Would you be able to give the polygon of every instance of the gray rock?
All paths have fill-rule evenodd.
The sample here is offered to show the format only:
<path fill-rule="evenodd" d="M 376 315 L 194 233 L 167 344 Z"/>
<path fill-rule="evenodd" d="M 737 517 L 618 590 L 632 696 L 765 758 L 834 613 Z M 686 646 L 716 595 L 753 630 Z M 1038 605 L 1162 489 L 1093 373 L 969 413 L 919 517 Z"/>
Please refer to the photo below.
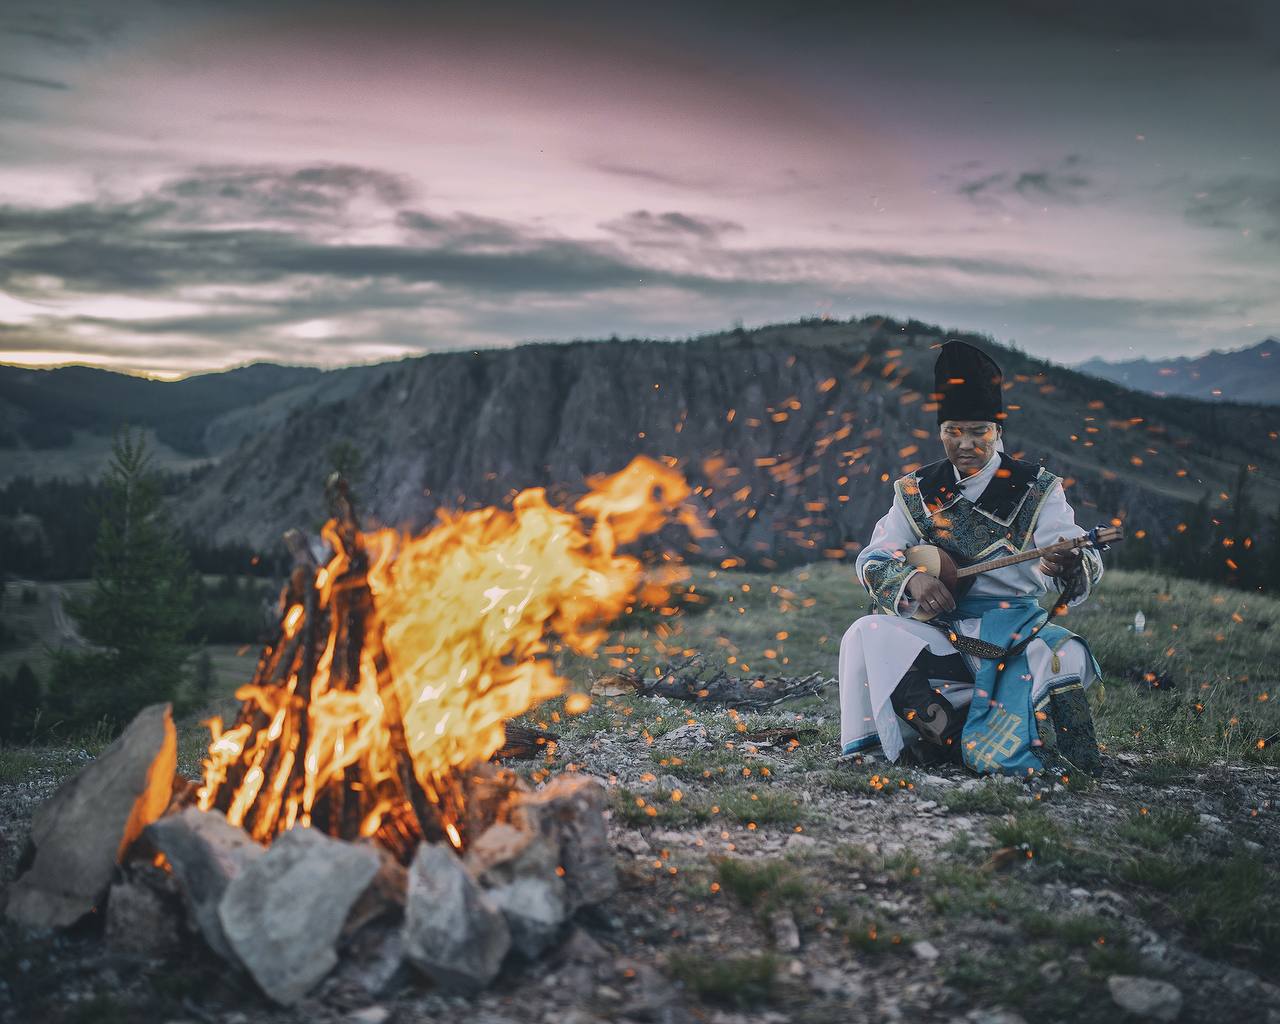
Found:
<path fill-rule="evenodd" d="M 540 833 L 549 839 L 558 850 L 558 866 L 563 867 L 570 913 L 582 906 L 604 901 L 616 891 L 618 882 L 604 814 L 607 804 L 607 796 L 603 787 L 593 777 L 561 775 L 536 792 L 518 797 L 511 814 L 511 822 L 518 827 Z"/>
<path fill-rule="evenodd" d="M 94 908 L 107 893 L 117 863 L 146 826 L 160 816 L 169 805 L 176 766 L 176 736 L 169 704 L 155 704 L 141 711 L 116 741 L 65 784 L 33 814 L 31 841 L 35 851 L 32 866 L 11 887 L 5 913 L 11 919 L 31 927 L 67 927 Z"/>
<path fill-rule="evenodd" d="M 1023 1016 L 1013 1011 L 997 1007 L 998 1008 L 979 1008 L 972 1010 L 963 1019 L 970 1024 L 1028 1024 Z"/>
<path fill-rule="evenodd" d="M 228 885 L 249 865 L 266 854 L 266 850 L 251 839 L 243 829 L 232 825 L 220 814 L 189 808 L 179 814 L 167 816 L 149 826 L 145 834 L 147 841 L 167 857 L 192 922 L 210 947 L 225 960 L 235 963 L 236 959 L 226 939 L 218 913 L 218 906 Z"/>
<path fill-rule="evenodd" d="M 939 958 L 940 954 L 937 948 L 930 942 L 926 940 L 921 940 L 911 943 L 911 949 L 916 957 L 924 961 L 929 962 L 935 961 Z"/>
<path fill-rule="evenodd" d="M 377 922 L 364 928 L 340 945 L 340 966 L 331 977 L 339 989 L 348 990 L 354 988 L 376 997 L 390 993 L 409 980 L 402 923 L 392 926 Z"/>
<path fill-rule="evenodd" d="M 1166 1022 L 1173 1022 L 1181 1012 L 1183 999 L 1181 992 L 1172 984 L 1159 980 L 1134 976 L 1114 975 L 1107 979 L 1108 988 L 1114 1002 L 1124 1010 L 1140 1018 Z"/>
<path fill-rule="evenodd" d="M 609 954 L 607 950 L 586 931 L 580 927 L 575 927 L 560 948 L 560 953 L 566 962 L 582 964 L 592 964 L 600 962 L 608 958 Z"/>
<path fill-rule="evenodd" d="M 714 745 L 706 726 L 694 724 L 687 724 L 669 731 L 658 738 L 658 742 L 662 747 L 687 749 L 708 748 Z"/>
<path fill-rule="evenodd" d="M 391 1018 L 391 1010 L 384 1006 L 378 1005 L 372 1005 L 351 1012 L 346 1018 L 347 1024 L 384 1024 Z"/>
<path fill-rule="evenodd" d="M 468 850 L 465 861 L 467 868 L 480 884 L 490 902 L 502 912 L 510 929 L 513 949 L 529 959 L 535 959 L 555 941 L 569 912 L 565 881 L 560 875 L 560 850 L 554 838 L 539 831 L 526 831 L 507 824 L 496 824 L 479 837 Z"/>
<path fill-rule="evenodd" d="M 494 979 L 511 945 L 510 931 L 502 912 L 492 905 L 454 852 L 443 844 L 421 844 L 409 869 L 404 931 L 405 955 L 412 964 L 443 988 L 460 992 L 474 992 L 487 986 Z"/>
<path fill-rule="evenodd" d="M 342 934 L 344 938 L 351 936 L 373 922 L 399 922 L 403 917 L 407 888 L 407 871 L 388 850 L 369 841 L 364 841 L 360 845 L 367 845 L 379 858 L 378 870 L 369 884 L 353 906 L 344 924 Z"/>
<path fill-rule="evenodd" d="M 620 958 L 615 963 L 618 979 L 619 996 L 625 1016 L 643 1021 L 653 1021 L 659 1024 L 673 1024 L 688 1019 L 687 1011 L 680 1001 L 675 987 L 664 975 L 651 965 L 627 958 Z"/>
<path fill-rule="evenodd" d="M 797 952 L 801 947 L 801 941 L 797 925 L 794 917 L 790 911 L 784 909 L 774 912 L 769 919 L 770 930 L 776 948 L 784 952 Z"/>
<path fill-rule="evenodd" d="M 162 894 L 150 885 L 135 880 L 113 884 L 109 891 L 106 910 L 105 937 L 108 947 L 115 952 L 152 957 L 172 955 L 181 943 L 180 925 L 182 910 L 175 896 Z"/>
<path fill-rule="evenodd" d="M 267 996 L 283 1006 L 295 1004 L 338 963 L 335 948 L 349 911 L 377 873 L 381 859 L 370 846 L 339 841 L 310 828 L 293 828 L 278 838 L 264 856 L 250 863 L 227 887 L 217 910 L 228 945 Z"/>

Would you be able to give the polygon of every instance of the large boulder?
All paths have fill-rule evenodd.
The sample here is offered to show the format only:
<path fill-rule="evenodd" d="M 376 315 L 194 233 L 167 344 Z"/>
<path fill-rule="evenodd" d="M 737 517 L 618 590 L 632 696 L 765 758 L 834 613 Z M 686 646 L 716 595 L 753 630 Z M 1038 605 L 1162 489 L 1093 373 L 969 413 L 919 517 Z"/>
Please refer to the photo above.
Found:
<path fill-rule="evenodd" d="M 166 816 L 148 827 L 144 836 L 168 861 L 183 897 L 191 921 L 198 929 L 207 944 L 224 959 L 234 963 L 235 957 L 224 935 L 218 912 L 218 906 L 229 884 L 249 865 L 266 854 L 266 850 L 252 839 L 242 828 L 232 825 L 219 813 L 201 811 L 193 807 L 178 814 Z"/>
<path fill-rule="evenodd" d="M 333 839 L 311 828 L 293 828 L 278 838 L 264 856 L 253 861 L 228 884 L 217 911 L 228 946 L 269 998 L 284 1006 L 295 1004 L 334 967 L 338 960 L 335 949 L 349 912 L 380 869 L 380 854 L 370 846 Z"/>
<path fill-rule="evenodd" d="M 111 883 L 116 865 L 147 825 L 161 815 L 169 804 L 176 767 L 176 735 L 169 703 L 150 706 L 139 713 L 119 738 L 68 782 L 34 813 L 31 837 L 35 855 L 30 868 L 11 888 L 5 912 L 13 920 L 32 927 L 67 927 L 100 904 Z"/>
<path fill-rule="evenodd" d="M 495 978 L 512 943 L 509 928 L 502 912 L 492 905 L 452 849 L 441 844 L 421 844 L 410 867 L 404 928 L 405 954 L 411 963 L 439 986 L 450 991 L 469 993 L 483 989 Z"/>
<path fill-rule="evenodd" d="M 518 795 L 510 816 L 512 825 L 544 835 L 558 851 L 558 864 L 563 870 L 570 913 L 581 906 L 604 901 L 616 891 L 618 883 L 604 815 L 608 797 L 599 782 L 588 776 L 560 775 L 535 793 Z"/>
<path fill-rule="evenodd" d="M 527 831 L 502 823 L 492 826 L 473 843 L 466 856 L 466 866 L 480 884 L 490 902 L 502 912 L 510 929 L 513 948 L 528 959 L 534 959 L 555 941 L 569 912 L 565 882 L 559 870 L 560 852 L 557 842 L 539 832 Z"/>

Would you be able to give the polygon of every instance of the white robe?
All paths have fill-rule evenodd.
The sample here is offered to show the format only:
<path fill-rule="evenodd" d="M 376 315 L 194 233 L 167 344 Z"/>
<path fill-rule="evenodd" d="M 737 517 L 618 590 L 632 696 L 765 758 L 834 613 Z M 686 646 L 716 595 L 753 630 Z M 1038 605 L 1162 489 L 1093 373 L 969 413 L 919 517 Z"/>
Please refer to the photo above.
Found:
<path fill-rule="evenodd" d="M 849 753 L 880 744 L 887 759 L 896 760 L 904 744 L 903 731 L 913 732 L 894 712 L 889 697 L 923 648 L 937 655 L 955 654 L 956 649 L 939 628 L 910 618 L 918 603 L 908 599 L 895 615 L 877 614 L 864 616 L 853 623 L 842 638 L 839 660 L 842 751 Z M 1071 638 L 1055 653 L 1044 639 L 1036 638 L 1026 648 L 1028 668 L 1033 680 L 1033 699 L 1038 699 L 1050 686 L 1071 679 L 1081 680 L 1087 688 L 1095 679 L 1093 660 L 1082 643 Z M 1038 558 L 976 576 L 969 594 L 995 597 L 1039 595 L 1058 589 L 1056 581 L 1040 572 Z M 855 568 L 860 581 L 866 561 L 875 553 L 897 552 L 920 542 L 902 505 L 897 499 L 874 529 L 870 544 L 860 552 Z M 1034 547 L 1084 535 L 1058 481 L 1046 496 L 1033 532 Z M 999 466 L 996 452 L 979 473 L 957 480 L 961 493 L 972 502 L 980 496 Z M 966 706 L 972 698 L 972 684 L 937 680 L 932 683 L 956 707 Z M 1084 548 L 1083 556 L 1090 560 L 1084 590 L 1069 603 L 1072 607 L 1087 599 L 1093 581 L 1101 578 L 1102 564 L 1098 552 Z M 971 618 L 956 622 L 958 632 L 977 638 L 982 620 Z M 977 659 L 964 655 L 972 672 Z"/>

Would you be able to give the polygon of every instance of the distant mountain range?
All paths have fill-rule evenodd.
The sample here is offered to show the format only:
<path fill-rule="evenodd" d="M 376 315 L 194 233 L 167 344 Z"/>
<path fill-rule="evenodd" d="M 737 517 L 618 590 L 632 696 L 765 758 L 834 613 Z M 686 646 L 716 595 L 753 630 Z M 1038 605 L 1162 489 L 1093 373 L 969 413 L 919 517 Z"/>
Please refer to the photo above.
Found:
<path fill-rule="evenodd" d="M 1121 362 L 1110 362 L 1096 358 L 1074 367 L 1079 371 L 1158 395 L 1182 395 L 1210 400 L 1280 404 L 1280 340 L 1270 338 L 1250 348 L 1226 352 L 1214 351 L 1201 356 L 1162 360 L 1139 359 Z"/>
<path fill-rule="evenodd" d="M 1169 536 L 1200 499 L 1226 510 L 1244 472 L 1256 508 L 1280 505 L 1280 408 L 1156 397 L 1007 349 L 987 339 L 921 323 L 870 317 L 848 322 L 815 319 L 751 330 L 738 329 L 679 342 L 612 340 L 429 355 L 388 364 L 323 372 L 262 365 L 167 385 L 54 370 L 24 384 L 11 368 L 0 375 L 0 413 L 26 419 L 11 426 L 0 464 L 20 455 L 39 458 L 48 476 L 64 450 L 34 447 L 60 426 L 75 426 L 77 444 L 127 418 L 150 425 L 159 440 L 211 466 L 172 500 L 179 523 L 206 543 L 245 543 L 275 551 L 286 527 L 316 528 L 326 515 L 323 482 L 337 460 L 360 463 L 355 478 L 359 507 L 372 521 L 421 529 L 441 510 L 503 503 L 520 487 L 547 486 L 559 497 L 582 488 L 587 475 L 618 470 L 641 452 L 676 464 L 696 488 L 694 502 L 715 534 L 699 548 L 704 557 L 778 565 L 855 553 L 891 501 L 890 481 L 912 467 L 941 458 L 935 415 L 927 410 L 936 347 L 951 337 L 983 346 L 1004 366 L 1008 391 L 1007 449 L 1069 478 L 1069 497 L 1084 525 L 1119 517 L 1157 536 Z M 43 406 L 28 399 L 37 390 L 54 400 Z M 44 435 L 30 421 L 50 420 Z M 57 392 L 64 378 L 75 390 Z"/>

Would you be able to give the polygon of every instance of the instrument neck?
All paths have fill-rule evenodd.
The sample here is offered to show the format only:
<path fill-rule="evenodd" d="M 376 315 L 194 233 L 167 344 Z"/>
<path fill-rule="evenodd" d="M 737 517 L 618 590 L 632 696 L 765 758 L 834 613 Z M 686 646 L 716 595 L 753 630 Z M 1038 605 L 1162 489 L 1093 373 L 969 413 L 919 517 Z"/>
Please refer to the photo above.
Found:
<path fill-rule="evenodd" d="M 977 575 L 1047 555 L 1076 549 L 1087 546 L 1091 543 L 1088 535 L 1073 540 L 1057 542 L 1050 545 L 965 567 L 959 568 L 956 573 L 957 579 Z"/>

